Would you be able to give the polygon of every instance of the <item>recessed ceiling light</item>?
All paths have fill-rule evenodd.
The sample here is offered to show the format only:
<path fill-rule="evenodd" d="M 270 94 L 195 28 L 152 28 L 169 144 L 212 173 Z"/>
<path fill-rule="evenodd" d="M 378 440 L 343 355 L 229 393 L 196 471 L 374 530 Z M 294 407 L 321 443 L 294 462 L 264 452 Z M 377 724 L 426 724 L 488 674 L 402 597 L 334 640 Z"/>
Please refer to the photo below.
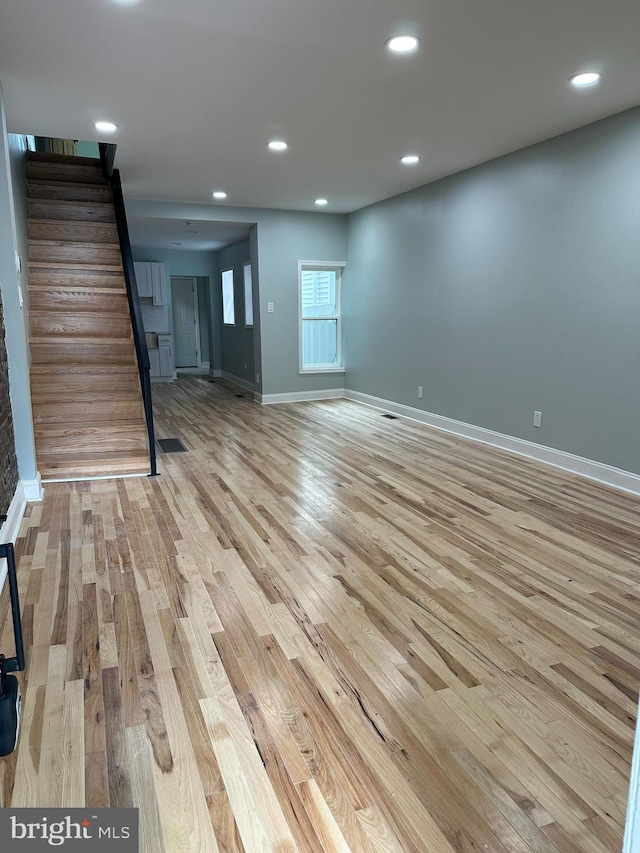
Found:
<path fill-rule="evenodd" d="M 328 199 L 324 198 L 318 198 L 315 200 L 315 204 L 319 206 L 324 206 L 328 204 Z"/>
<path fill-rule="evenodd" d="M 282 140 L 271 140 L 268 144 L 269 149 L 273 151 L 277 151 L 278 152 L 286 150 L 288 146 L 286 142 Z"/>
<path fill-rule="evenodd" d="M 100 132 L 108 133 L 112 133 L 116 131 L 117 127 L 114 123 L 107 121 L 96 121 L 94 127 Z"/>
<path fill-rule="evenodd" d="M 585 72 L 574 75 L 569 79 L 572 85 L 578 88 L 582 88 L 591 86 L 597 84 L 600 80 L 602 76 L 600 72 Z"/>
<path fill-rule="evenodd" d="M 112 0 L 112 2 L 118 5 L 134 5 L 141 1 L 139 0 Z"/>
<path fill-rule="evenodd" d="M 419 45 L 419 40 L 416 36 L 410 35 L 399 35 L 391 38 L 386 42 L 386 46 L 391 52 L 399 54 L 406 54 L 416 51 Z"/>
<path fill-rule="evenodd" d="M 420 156 L 413 154 L 409 154 L 401 157 L 401 163 L 408 165 L 413 165 L 417 164 L 420 160 Z"/>
<path fill-rule="evenodd" d="M 214 191 L 212 194 L 214 198 L 222 200 L 227 198 L 227 193 L 223 191 L 219 190 L 220 191 Z"/>

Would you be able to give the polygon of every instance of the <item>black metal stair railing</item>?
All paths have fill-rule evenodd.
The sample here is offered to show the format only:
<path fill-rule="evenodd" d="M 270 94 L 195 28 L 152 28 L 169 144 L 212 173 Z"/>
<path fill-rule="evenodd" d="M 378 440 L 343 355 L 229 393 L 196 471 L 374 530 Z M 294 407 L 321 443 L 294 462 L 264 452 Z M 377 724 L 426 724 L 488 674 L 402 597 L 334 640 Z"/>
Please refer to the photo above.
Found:
<path fill-rule="evenodd" d="M 99 143 L 101 167 L 103 175 L 111 187 L 125 280 L 140 378 L 148 436 L 151 472 L 152 477 L 157 475 L 157 466 L 150 372 L 150 363 L 138 293 L 121 182 L 119 170 L 113 168 L 116 148 L 116 144 Z"/>

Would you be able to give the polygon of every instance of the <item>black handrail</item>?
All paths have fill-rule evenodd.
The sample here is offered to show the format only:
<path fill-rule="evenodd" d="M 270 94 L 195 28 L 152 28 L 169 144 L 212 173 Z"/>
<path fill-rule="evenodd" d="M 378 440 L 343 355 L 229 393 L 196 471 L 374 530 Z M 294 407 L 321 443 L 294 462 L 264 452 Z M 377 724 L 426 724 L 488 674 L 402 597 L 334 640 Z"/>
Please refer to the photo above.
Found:
<path fill-rule="evenodd" d="M 12 543 L 0 544 L 0 557 L 7 560 L 7 575 L 8 579 L 13 622 L 16 656 L 12 658 L 3 658 L 3 673 L 10 673 L 25 670 L 25 657 L 20 610 L 17 577 L 14 548 Z"/>
<path fill-rule="evenodd" d="M 102 173 L 112 189 L 113 202 L 121 251 L 123 268 L 129 305 L 135 347 L 139 371 L 148 436 L 151 471 L 151 476 L 157 476 L 157 467 L 150 374 L 150 363 L 138 293 L 119 170 L 113 168 L 116 145 L 101 142 L 99 145 Z"/>

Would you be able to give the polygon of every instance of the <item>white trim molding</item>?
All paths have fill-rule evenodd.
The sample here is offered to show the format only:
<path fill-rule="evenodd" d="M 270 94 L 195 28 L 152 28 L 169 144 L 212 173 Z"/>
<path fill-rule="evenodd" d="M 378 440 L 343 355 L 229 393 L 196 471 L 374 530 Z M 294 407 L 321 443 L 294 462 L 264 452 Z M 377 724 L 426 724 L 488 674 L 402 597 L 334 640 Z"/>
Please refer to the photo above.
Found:
<path fill-rule="evenodd" d="M 289 392 L 270 394 L 256 394 L 256 400 L 263 405 L 268 405 L 282 403 L 315 401 L 345 398 L 345 390 L 342 388 L 313 391 Z"/>
<path fill-rule="evenodd" d="M 38 471 L 36 478 L 33 480 L 23 480 L 21 481 L 24 491 L 24 495 L 27 502 L 38 502 L 43 500 L 44 492 L 42 485 L 40 473 Z"/>
<path fill-rule="evenodd" d="M 20 527 L 27 505 L 24 488 L 22 481 L 18 483 L 14 496 L 7 512 L 7 518 L 0 528 L 0 544 L 4 544 L 8 542 L 14 543 L 18 537 Z"/>
<path fill-rule="evenodd" d="M 633 494 L 640 495 L 640 475 L 549 447 L 442 416 L 409 406 L 380 398 L 360 392 L 345 389 L 344 397 L 353 401 L 359 402 L 379 410 L 415 420 L 440 430 L 479 442 L 535 460 Z"/>

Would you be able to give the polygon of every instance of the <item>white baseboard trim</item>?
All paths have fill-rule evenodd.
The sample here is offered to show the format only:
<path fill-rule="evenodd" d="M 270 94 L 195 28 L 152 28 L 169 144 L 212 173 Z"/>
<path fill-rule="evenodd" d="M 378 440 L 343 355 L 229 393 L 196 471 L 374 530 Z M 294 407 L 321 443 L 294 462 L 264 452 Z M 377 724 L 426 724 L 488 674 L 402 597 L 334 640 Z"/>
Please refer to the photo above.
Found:
<path fill-rule="evenodd" d="M 15 543 L 19 533 L 21 523 L 26 509 L 27 503 L 23 482 L 19 481 L 14 496 L 7 512 L 7 518 L 0 528 L 0 543 L 3 544 L 10 542 Z"/>
<path fill-rule="evenodd" d="M 345 394 L 345 389 L 341 388 L 331 389 L 313 391 L 289 392 L 270 394 L 260 394 L 256 393 L 256 400 L 263 405 L 267 405 L 292 402 L 300 402 L 315 401 L 344 398 Z"/>
<path fill-rule="evenodd" d="M 25 498 L 27 502 L 38 502 L 43 500 L 44 492 L 42 485 L 41 476 L 39 472 L 34 480 L 23 480 L 21 481 L 24 491 Z"/>
<path fill-rule="evenodd" d="M 640 495 L 640 475 L 581 457 L 569 453 L 452 419 L 409 406 L 355 391 L 345 389 L 344 397 L 383 411 L 395 414 L 415 420 L 435 428 L 526 457 L 636 495 Z"/>
<path fill-rule="evenodd" d="M 222 376 L 222 370 L 216 369 L 214 370 L 210 369 L 209 371 L 209 375 L 215 378 L 221 378 Z"/>
<path fill-rule="evenodd" d="M 27 504 L 27 499 L 25 495 L 24 482 L 19 481 L 13 498 L 7 512 L 7 518 L 0 528 L 0 544 L 5 544 L 10 542 L 15 544 L 19 534 L 20 528 Z M 7 574 L 7 562 L 3 558 L 0 562 L 0 592 L 3 589 Z"/>

